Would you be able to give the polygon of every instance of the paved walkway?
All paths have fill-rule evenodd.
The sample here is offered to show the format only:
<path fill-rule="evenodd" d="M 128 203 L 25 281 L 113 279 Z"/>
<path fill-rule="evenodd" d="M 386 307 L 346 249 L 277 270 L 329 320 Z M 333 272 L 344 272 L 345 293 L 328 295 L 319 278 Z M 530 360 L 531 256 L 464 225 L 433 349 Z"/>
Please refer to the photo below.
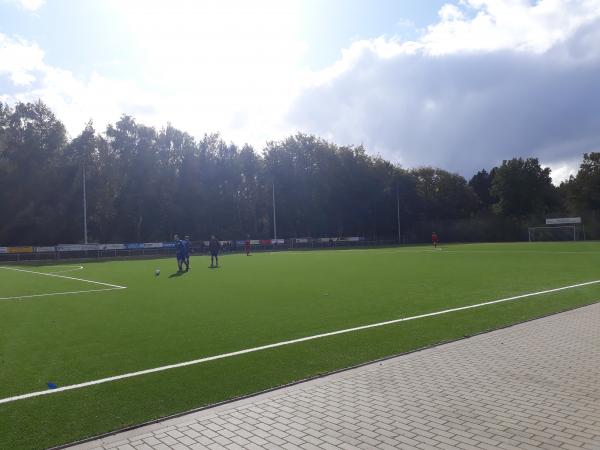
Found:
<path fill-rule="evenodd" d="M 80 449 L 241 449 L 265 448 L 280 449 L 348 449 L 352 448 L 471 449 L 513 448 L 526 449 L 600 449 L 600 303 L 587 307 L 388 360 L 240 401 L 166 421 L 79 446 Z"/>

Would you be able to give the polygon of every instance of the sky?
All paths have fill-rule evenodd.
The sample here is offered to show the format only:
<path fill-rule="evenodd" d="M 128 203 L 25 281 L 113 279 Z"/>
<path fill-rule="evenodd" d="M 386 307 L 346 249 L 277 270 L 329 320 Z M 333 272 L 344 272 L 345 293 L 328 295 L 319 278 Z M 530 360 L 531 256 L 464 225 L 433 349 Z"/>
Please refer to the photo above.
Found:
<path fill-rule="evenodd" d="M 9 103 L 42 99 L 65 124 L 71 137 L 78 135 L 90 118 L 100 132 L 123 114 L 133 115 L 139 123 L 160 127 L 171 124 L 197 137 L 218 131 L 226 141 L 252 144 L 259 152 L 267 141 L 278 140 L 297 132 L 314 133 L 340 145 L 364 145 L 370 154 L 381 156 L 407 168 L 430 165 L 456 172 L 468 178 L 481 169 L 490 169 L 508 158 L 534 156 L 551 169 L 555 184 L 575 173 L 584 152 L 600 151 L 600 0 L 252 0 L 0 0 L 0 102 Z"/>

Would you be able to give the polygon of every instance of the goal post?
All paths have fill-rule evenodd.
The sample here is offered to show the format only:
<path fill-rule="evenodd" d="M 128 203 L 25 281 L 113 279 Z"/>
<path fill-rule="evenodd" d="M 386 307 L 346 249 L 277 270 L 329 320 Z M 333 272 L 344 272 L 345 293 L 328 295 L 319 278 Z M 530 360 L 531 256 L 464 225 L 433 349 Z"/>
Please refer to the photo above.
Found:
<path fill-rule="evenodd" d="M 577 225 L 560 225 L 558 226 L 547 226 L 529 227 L 528 230 L 529 242 L 544 241 L 577 241 Z"/>
<path fill-rule="evenodd" d="M 545 222 L 545 226 L 536 226 L 528 228 L 528 238 L 529 242 L 538 241 L 576 241 L 578 236 L 578 226 L 581 231 L 581 236 L 585 241 L 585 229 L 581 217 L 563 217 L 561 218 L 547 218 Z"/>

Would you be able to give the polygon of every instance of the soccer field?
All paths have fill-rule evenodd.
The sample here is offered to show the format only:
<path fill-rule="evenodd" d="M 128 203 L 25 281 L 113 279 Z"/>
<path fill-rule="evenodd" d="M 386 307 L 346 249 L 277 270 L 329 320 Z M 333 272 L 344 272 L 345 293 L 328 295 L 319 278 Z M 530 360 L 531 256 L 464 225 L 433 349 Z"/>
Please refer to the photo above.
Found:
<path fill-rule="evenodd" d="M 53 266 L 0 265 L 0 448 L 41 448 L 57 445 L 392 355 L 598 301 L 600 297 L 600 242 L 447 245 L 441 250 L 423 247 L 339 250 L 222 255 L 220 269 L 210 269 L 208 256 L 192 256 L 190 272 L 177 276 L 173 259 L 73 263 Z M 161 276 L 154 276 L 155 268 L 161 268 Z"/>

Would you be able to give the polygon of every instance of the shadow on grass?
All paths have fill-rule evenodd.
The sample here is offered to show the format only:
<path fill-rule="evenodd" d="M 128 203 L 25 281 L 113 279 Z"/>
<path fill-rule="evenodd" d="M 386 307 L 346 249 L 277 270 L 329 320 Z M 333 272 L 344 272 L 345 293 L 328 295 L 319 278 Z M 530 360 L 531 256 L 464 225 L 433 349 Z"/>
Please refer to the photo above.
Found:
<path fill-rule="evenodd" d="M 174 278 L 179 277 L 185 274 L 187 272 L 183 271 L 179 271 L 169 275 L 168 279 L 169 278 Z"/>

